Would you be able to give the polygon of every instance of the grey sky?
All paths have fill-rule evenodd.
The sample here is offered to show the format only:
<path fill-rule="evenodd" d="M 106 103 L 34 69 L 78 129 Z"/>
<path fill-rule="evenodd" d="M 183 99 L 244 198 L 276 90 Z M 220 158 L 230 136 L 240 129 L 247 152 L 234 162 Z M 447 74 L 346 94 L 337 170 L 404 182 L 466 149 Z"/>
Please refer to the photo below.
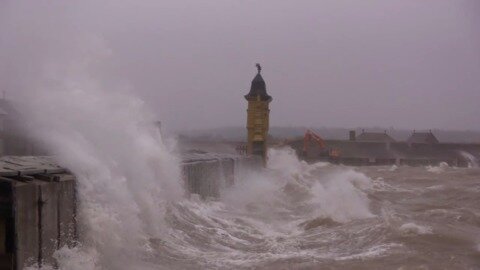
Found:
<path fill-rule="evenodd" d="M 277 126 L 326 126 L 345 127 L 378 126 L 408 128 L 480 129 L 480 1 L 444 0 L 270 0 L 140 1 L 136 0 L 84 1 L 32 1 L 1 1 L 0 6 L 0 87 L 10 94 L 21 88 L 34 88 L 38 78 L 45 75 L 45 63 L 65 64 L 87 55 L 102 55 L 89 69 L 91 77 L 106 87 L 116 88 L 128 87 L 138 94 L 168 127 L 175 129 L 244 125 L 246 114 L 246 102 L 243 98 L 256 71 L 253 64 L 261 62 L 269 94 L 273 96 L 271 107 L 271 124 Z M 103 52 L 89 52 L 92 42 Z"/>

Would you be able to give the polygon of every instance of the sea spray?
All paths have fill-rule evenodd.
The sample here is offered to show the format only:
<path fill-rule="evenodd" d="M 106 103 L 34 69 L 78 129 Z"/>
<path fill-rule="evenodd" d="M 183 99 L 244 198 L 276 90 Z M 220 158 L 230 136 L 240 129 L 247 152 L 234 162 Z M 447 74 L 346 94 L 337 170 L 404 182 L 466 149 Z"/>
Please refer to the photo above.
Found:
<path fill-rule="evenodd" d="M 309 193 L 308 203 L 312 204 L 316 209 L 316 215 L 323 215 L 339 222 L 344 222 L 352 219 L 369 217 L 373 216 L 369 209 L 369 201 L 364 190 L 370 188 L 372 180 L 363 174 L 344 167 L 328 167 L 328 163 L 318 163 L 308 164 L 304 161 L 300 161 L 291 148 L 285 148 L 283 149 L 271 149 L 269 152 L 269 168 L 273 168 L 278 172 L 282 172 L 284 176 L 290 175 L 289 185 L 296 185 Z"/>
<path fill-rule="evenodd" d="M 91 261 L 95 269 L 140 269 L 141 257 L 148 257 L 150 239 L 162 236 L 166 230 L 163 219 L 163 214 L 168 204 L 183 197 L 178 159 L 172 153 L 172 148 L 166 145 L 154 125 L 156 119 L 146 110 L 143 102 L 128 91 L 113 91 L 103 89 L 80 71 L 79 77 L 76 69 L 71 73 L 60 72 L 64 77 L 60 80 L 50 80 L 49 87 L 43 85 L 31 93 L 30 99 L 21 101 L 26 126 L 36 139 L 54 155 L 59 164 L 69 169 L 77 177 L 78 207 L 78 219 L 81 244 L 77 252 L 58 251 L 59 265 L 62 269 L 76 269 L 75 262 Z M 88 259 L 71 258 L 72 256 L 92 256 Z"/>
<path fill-rule="evenodd" d="M 465 151 L 460 151 L 460 153 L 462 156 L 462 157 L 466 159 L 468 163 L 468 167 L 471 168 L 477 168 L 479 167 L 479 163 L 477 158 L 473 155 L 472 154 Z"/>
<path fill-rule="evenodd" d="M 267 169 L 259 172 L 252 172 L 239 181 L 234 188 L 225 191 L 222 197 L 224 203 L 237 209 L 247 209 L 251 214 L 255 213 L 269 220 L 279 231 L 288 231 L 291 227 L 291 223 L 284 228 L 280 225 L 286 225 L 284 216 L 287 212 L 292 218 L 291 222 L 297 224 L 306 219 L 314 219 L 320 217 L 330 218 L 338 222 L 347 222 L 353 219 L 373 217 L 369 209 L 369 200 L 365 192 L 371 187 L 371 180 L 366 176 L 351 169 L 329 165 L 325 163 L 318 163 L 310 164 L 299 160 L 292 148 L 283 148 L 281 149 L 269 149 L 268 154 L 268 162 Z M 284 219 L 280 221 L 275 219 Z"/>
<path fill-rule="evenodd" d="M 78 178 L 80 244 L 73 249 L 61 248 L 55 255 L 62 269 L 164 269 L 208 267 L 219 268 L 254 264 L 267 256 L 304 256 L 291 244 L 307 229 L 314 230 L 318 227 L 333 225 L 374 216 L 369 210 L 369 202 L 364 192 L 370 184 L 367 177 L 348 168 L 332 166 L 325 163 L 308 164 L 298 159 L 291 148 L 269 150 L 269 165 L 266 170 L 242 172 L 243 177 L 237 181 L 235 186 L 224 190 L 219 201 L 186 200 L 182 195 L 178 161 L 163 142 L 157 131 L 149 125 L 149 114 L 144 114 L 142 102 L 128 94 L 112 94 L 96 88 L 77 89 L 72 93 L 66 88 L 65 94 L 59 93 L 46 99 L 58 105 L 49 107 L 30 119 L 30 127 L 36 126 L 35 133 L 53 152 L 61 163 L 72 171 Z M 43 100 L 39 99 L 33 108 L 41 109 Z M 52 124 L 39 116 L 57 120 Z M 54 113 L 60 108 L 64 113 L 57 117 Z M 178 264 L 174 258 L 181 258 L 186 262 Z M 258 255 L 252 256 L 250 249 L 257 250 Z M 318 223 L 319 218 L 333 221 Z M 74 96 L 75 102 L 65 100 Z"/>
<path fill-rule="evenodd" d="M 266 257 L 305 256 L 292 245 L 307 228 L 310 230 L 374 216 L 369 210 L 369 201 L 365 194 L 370 182 L 367 177 L 350 169 L 321 163 L 309 164 L 298 159 L 291 148 L 270 149 L 267 169 L 258 171 L 245 170 L 234 186 L 223 191 L 219 201 L 188 200 L 184 198 L 179 171 L 179 164 L 169 145 L 164 143 L 159 133 L 151 124 L 155 119 L 145 110 L 143 102 L 127 92 L 114 93 L 88 83 L 83 87 L 77 83 L 73 86 L 59 83 L 54 89 L 47 89 L 28 102 L 28 125 L 34 134 L 57 158 L 60 164 L 70 169 L 78 178 L 80 244 L 73 249 L 61 248 L 55 255 L 61 269 L 175 269 L 206 267 L 214 268 L 246 266 L 262 260 Z M 312 223 L 320 218 L 333 220 L 329 222 Z M 254 257 L 251 253 L 252 249 L 257 251 Z M 183 263 L 179 263 L 176 258 L 182 258 Z"/>
<path fill-rule="evenodd" d="M 309 256 L 321 258 L 330 255 L 311 250 L 301 251 L 296 246 L 307 232 L 319 232 L 323 229 L 341 225 L 356 220 L 374 217 L 369 208 L 370 203 L 366 194 L 371 185 L 371 180 L 364 175 L 348 168 L 329 165 L 325 163 L 309 164 L 299 160 L 291 148 L 283 148 L 268 150 L 268 164 L 266 169 L 258 171 L 243 171 L 241 177 L 237 177 L 234 186 L 223 190 L 218 200 L 204 202 L 196 200 L 184 201 L 171 208 L 166 218 L 170 226 L 176 228 L 176 242 L 165 243 L 164 253 L 169 253 L 168 257 L 176 256 L 184 258 L 189 262 L 194 260 L 199 264 L 198 268 L 236 268 L 253 266 L 266 258 L 275 259 Z M 159 253 L 159 257 L 166 256 Z"/>
<path fill-rule="evenodd" d="M 438 166 L 426 166 L 426 170 L 429 172 L 438 174 L 442 173 L 449 167 L 448 163 L 444 162 L 440 162 Z"/>

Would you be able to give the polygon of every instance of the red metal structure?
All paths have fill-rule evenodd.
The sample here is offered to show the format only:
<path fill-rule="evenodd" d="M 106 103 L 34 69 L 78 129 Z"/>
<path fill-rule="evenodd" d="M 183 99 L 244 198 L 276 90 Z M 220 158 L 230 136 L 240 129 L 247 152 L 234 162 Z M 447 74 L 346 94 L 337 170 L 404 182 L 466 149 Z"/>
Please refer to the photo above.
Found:
<path fill-rule="evenodd" d="M 334 149 L 326 149 L 325 141 L 317 134 L 308 128 L 304 135 L 303 152 L 306 156 L 307 151 L 309 147 L 309 142 L 313 140 L 315 142 L 319 145 L 320 149 L 324 149 L 328 151 L 328 156 L 331 158 L 338 158 L 340 154 L 338 150 Z"/>
<path fill-rule="evenodd" d="M 304 138 L 303 151 L 306 152 L 308 148 L 309 144 L 310 141 L 313 140 L 319 145 L 321 149 L 325 148 L 325 143 L 323 139 L 318 135 L 311 130 L 310 129 L 306 129 L 308 130 L 305 133 Z"/>

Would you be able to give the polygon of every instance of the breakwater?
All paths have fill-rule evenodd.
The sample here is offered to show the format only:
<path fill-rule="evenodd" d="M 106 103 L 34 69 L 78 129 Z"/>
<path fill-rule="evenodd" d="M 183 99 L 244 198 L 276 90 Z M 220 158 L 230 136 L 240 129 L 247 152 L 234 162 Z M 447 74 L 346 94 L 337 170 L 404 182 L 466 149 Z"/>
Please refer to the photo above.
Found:
<path fill-rule="evenodd" d="M 22 269 L 27 265 L 47 263 L 51 265 L 56 265 L 52 255 L 58 248 L 67 245 L 71 247 L 74 243 L 77 235 L 75 218 L 76 208 L 75 178 L 64 169 L 54 164 L 49 157 L 3 157 L 0 162 L 0 269 Z"/>
<path fill-rule="evenodd" d="M 259 157 L 249 156 L 251 157 L 223 154 L 196 153 L 183 154 L 182 171 L 183 178 L 188 194 L 197 194 L 203 198 L 212 197 L 219 197 L 221 189 L 234 185 L 235 182 L 238 177 L 245 168 L 253 169 L 260 168 L 262 161 Z"/>
<path fill-rule="evenodd" d="M 28 157 L 4 157 L 0 159 L 0 269 L 22 269 L 26 266 L 35 265 L 41 266 L 46 265 L 55 266 L 56 262 L 53 255 L 56 250 L 65 246 L 71 247 L 75 245 L 78 238 L 76 214 L 77 210 L 76 179 L 69 171 L 56 165 L 51 157 Z M 235 184 L 238 177 L 245 168 L 259 168 L 261 163 L 258 158 L 232 155 L 225 155 L 201 153 L 189 153 L 182 155 L 181 165 L 182 177 L 187 195 L 196 194 L 203 199 L 220 196 L 221 190 Z"/>

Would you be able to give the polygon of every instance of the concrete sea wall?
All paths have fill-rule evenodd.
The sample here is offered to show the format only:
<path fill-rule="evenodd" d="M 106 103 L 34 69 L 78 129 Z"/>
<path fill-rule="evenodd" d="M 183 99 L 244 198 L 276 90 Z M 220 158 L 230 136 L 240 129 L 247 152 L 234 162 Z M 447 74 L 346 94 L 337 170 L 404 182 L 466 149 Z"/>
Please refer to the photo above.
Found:
<path fill-rule="evenodd" d="M 49 157 L 2 157 L 0 161 L 0 269 L 22 269 L 26 266 L 35 265 L 41 266 L 46 264 L 55 266 L 56 262 L 53 256 L 55 250 L 65 246 L 73 247 L 77 239 L 76 216 L 76 178 L 66 170 L 57 166 Z M 190 153 L 182 156 L 183 161 L 181 165 L 184 184 L 188 194 L 198 194 L 201 198 L 218 197 L 222 189 L 234 185 L 237 177 L 247 168 L 259 168 L 261 163 L 260 158 L 230 155 L 200 154 Z"/>
<path fill-rule="evenodd" d="M 257 157 L 252 157 L 232 155 L 198 154 L 185 154 L 183 158 L 182 167 L 182 173 L 185 186 L 186 189 L 189 194 L 197 194 L 204 199 L 208 197 L 218 197 L 222 188 L 225 188 L 234 185 L 239 175 L 246 169 L 259 169 L 262 163 L 261 159 Z"/>
<path fill-rule="evenodd" d="M 65 170 L 57 166 L 48 157 L 3 157 L 0 161 L 0 269 L 23 269 L 26 265 L 41 264 L 56 265 L 52 255 L 55 251 L 64 245 L 73 246 L 76 238 L 76 224 L 75 215 L 76 211 L 75 178 Z"/>

